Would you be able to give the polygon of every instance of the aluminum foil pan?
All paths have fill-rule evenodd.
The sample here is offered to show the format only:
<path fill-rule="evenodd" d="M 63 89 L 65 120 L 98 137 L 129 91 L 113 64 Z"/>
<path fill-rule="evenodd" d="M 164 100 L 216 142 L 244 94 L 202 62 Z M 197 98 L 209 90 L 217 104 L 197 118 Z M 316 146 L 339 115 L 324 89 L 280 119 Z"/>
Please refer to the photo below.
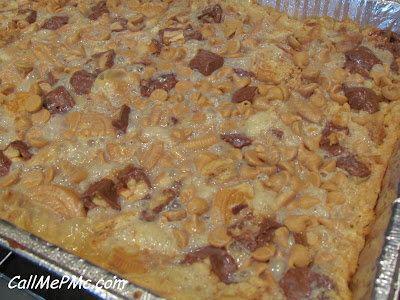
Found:
<path fill-rule="evenodd" d="M 377 272 L 372 297 L 374 299 L 399 299 L 400 286 L 399 283 L 399 275 L 400 261 L 398 258 L 400 243 L 400 198 L 393 203 L 392 212 L 392 217 L 386 230 L 384 246 L 377 262 Z"/>
<path fill-rule="evenodd" d="M 124 299 L 153 300 L 159 300 L 164 299 L 145 289 L 137 286 L 121 277 L 101 268 L 62 249 L 32 234 L 17 228 L 12 224 L 6 221 L 0 219 L 0 244 L 21 256 L 45 268 L 62 277 L 68 277 L 71 282 L 75 283 L 78 289 L 79 285 L 99 297 L 103 299 L 117 300 Z M 108 288 L 102 288 L 96 284 L 101 281 L 102 282 L 116 282 L 116 280 L 123 284 Z M 13 246 L 13 241 L 18 241 L 18 246 L 11 247 L 9 240 Z"/>
<path fill-rule="evenodd" d="M 351 20 L 361 26 L 366 26 L 371 25 L 383 29 L 389 29 L 400 34 L 400 1 L 391 0 L 387 1 L 361 0 L 278 0 L 259 0 L 258 3 L 264 6 L 272 7 L 281 12 L 287 13 L 288 15 L 297 19 L 302 19 L 316 16 L 320 17 L 324 16 L 328 16 L 338 20 Z"/>
<path fill-rule="evenodd" d="M 367 237 L 365 246 L 360 256 L 358 270 L 354 276 L 351 285 L 354 295 L 354 299 L 373 299 L 380 300 L 399 299 L 399 274 L 400 260 L 398 259 L 400 243 L 400 198 L 396 200 L 400 175 L 400 145 L 393 156 L 382 185 L 382 191 L 379 197 L 376 210 L 376 222 L 371 227 L 371 234 Z M 106 280 L 124 279 L 119 276 L 103 269 L 31 234 L 17 228 L 8 222 L 0 219 L 0 244 L 16 253 L 61 276 L 67 276 L 73 280 L 82 277 L 87 283 L 85 289 L 104 299 L 126 299 L 159 300 L 164 299 L 151 292 L 132 283 L 127 282 L 122 289 L 112 287 L 108 289 L 100 288 L 94 284 L 101 279 Z M 259 0 L 258 3 L 264 6 L 272 7 L 293 17 L 299 19 L 327 16 L 340 20 L 351 20 L 362 27 L 370 25 L 383 29 L 389 29 L 400 34 L 400 1 L 370 0 Z M 10 247 L 9 240 L 18 241 L 24 249 Z"/>

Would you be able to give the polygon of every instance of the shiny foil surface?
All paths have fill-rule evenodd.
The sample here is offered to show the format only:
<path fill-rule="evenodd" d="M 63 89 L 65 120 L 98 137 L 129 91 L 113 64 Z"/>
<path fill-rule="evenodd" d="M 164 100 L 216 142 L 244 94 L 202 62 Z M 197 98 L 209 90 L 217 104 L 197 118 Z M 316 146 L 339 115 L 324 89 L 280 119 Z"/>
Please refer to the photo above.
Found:
<path fill-rule="evenodd" d="M 259 0 L 258 3 L 264 6 L 272 7 L 281 12 L 287 13 L 288 15 L 297 19 L 303 19 L 315 16 L 321 17 L 328 16 L 338 20 L 351 20 L 361 27 L 371 25 L 383 29 L 389 29 L 400 34 L 400 1 L 384 1 L 362 0 L 297 0 Z"/>
<path fill-rule="evenodd" d="M 400 198 L 394 201 L 392 209 L 392 215 L 387 228 L 383 248 L 381 254 L 377 262 L 377 270 L 375 282 L 371 298 L 379 300 L 382 299 L 399 299 L 399 272 L 400 262 L 399 258 L 400 236 Z"/>
<path fill-rule="evenodd" d="M 61 277 L 66 276 L 79 280 L 80 276 L 87 282 L 87 289 L 94 294 L 103 299 L 116 300 L 122 299 L 153 300 L 161 300 L 162 298 L 128 281 L 127 280 L 123 289 L 113 288 L 106 289 L 96 286 L 96 283 L 103 279 L 104 281 L 111 280 L 113 281 L 117 279 L 123 280 L 123 278 L 97 266 L 66 251 L 32 234 L 17 228 L 12 224 L 6 221 L 0 219 L 0 244 L 27 259 L 53 272 Z M 15 249 L 9 245 L 9 240 L 18 241 L 16 242 L 27 249 L 22 250 L 19 246 Z"/>

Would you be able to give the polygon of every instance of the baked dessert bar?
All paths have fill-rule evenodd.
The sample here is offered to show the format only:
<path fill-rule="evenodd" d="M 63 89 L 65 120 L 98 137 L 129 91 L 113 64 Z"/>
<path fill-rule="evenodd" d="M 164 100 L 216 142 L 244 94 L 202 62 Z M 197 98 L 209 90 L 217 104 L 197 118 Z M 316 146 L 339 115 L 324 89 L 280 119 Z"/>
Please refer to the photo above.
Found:
<path fill-rule="evenodd" d="M 357 267 L 358 257 L 374 218 L 374 210 L 383 176 L 400 132 L 399 37 L 392 32 L 370 27 L 361 29 L 349 21 L 339 22 L 327 17 L 298 21 L 274 10 L 244 1 L 145 1 L 131 0 L 83 1 L 73 0 L 27 1 L 0 2 L 0 186 L 0 217 L 169 299 L 351 299 L 349 282 Z"/>

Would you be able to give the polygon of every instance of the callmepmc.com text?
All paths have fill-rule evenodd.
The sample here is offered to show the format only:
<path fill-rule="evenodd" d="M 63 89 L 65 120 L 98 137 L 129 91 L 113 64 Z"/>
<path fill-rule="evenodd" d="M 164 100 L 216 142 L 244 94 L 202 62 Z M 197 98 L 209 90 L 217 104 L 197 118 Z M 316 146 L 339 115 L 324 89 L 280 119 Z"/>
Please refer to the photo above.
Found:
<path fill-rule="evenodd" d="M 89 289 L 93 285 L 99 288 L 106 289 L 123 289 L 128 281 L 121 279 L 106 279 L 108 280 L 100 279 L 94 285 L 92 279 L 83 279 L 82 275 L 81 277 L 71 276 L 64 276 L 60 279 L 52 279 L 50 275 L 46 276 L 31 275 L 26 279 L 21 279 L 21 276 L 18 275 L 13 277 L 8 284 L 8 288 L 13 289 L 29 289 L 33 290 L 38 289 L 61 289 L 64 285 L 68 289 Z"/>

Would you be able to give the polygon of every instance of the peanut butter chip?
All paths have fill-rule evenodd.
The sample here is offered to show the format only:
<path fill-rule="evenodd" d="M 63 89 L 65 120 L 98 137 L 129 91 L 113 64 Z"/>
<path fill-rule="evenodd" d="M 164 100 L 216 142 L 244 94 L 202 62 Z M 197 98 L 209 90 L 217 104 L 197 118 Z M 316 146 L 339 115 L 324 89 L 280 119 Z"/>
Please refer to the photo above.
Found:
<path fill-rule="evenodd" d="M 231 236 L 227 234 L 227 232 L 226 228 L 222 227 L 217 227 L 210 232 L 208 236 L 208 240 L 211 245 L 217 247 L 222 247 L 227 245 L 232 239 L 232 237 Z"/>
<path fill-rule="evenodd" d="M 29 97 L 28 97 L 25 102 L 25 107 L 28 112 L 35 112 L 39 110 L 42 106 L 43 102 L 41 97 L 38 95 L 33 95 Z"/>
<path fill-rule="evenodd" d="M 275 248 L 274 245 L 270 244 L 269 245 L 258 248 L 252 253 L 253 258 L 260 261 L 267 261 L 274 256 L 275 252 Z"/>
<path fill-rule="evenodd" d="M 166 101 L 168 98 L 168 92 L 163 89 L 156 89 L 151 93 L 150 98 L 153 101 Z"/>
<path fill-rule="evenodd" d="M 49 121 L 51 117 L 51 116 L 48 110 L 43 108 L 38 111 L 32 114 L 31 117 L 32 124 L 35 126 L 38 125 L 43 124 Z"/>
<path fill-rule="evenodd" d="M 27 173 L 24 174 L 22 178 L 22 184 L 25 188 L 29 188 L 34 187 L 40 185 L 43 181 L 44 177 L 42 171 L 36 170 L 38 171 L 31 171 Z"/>

